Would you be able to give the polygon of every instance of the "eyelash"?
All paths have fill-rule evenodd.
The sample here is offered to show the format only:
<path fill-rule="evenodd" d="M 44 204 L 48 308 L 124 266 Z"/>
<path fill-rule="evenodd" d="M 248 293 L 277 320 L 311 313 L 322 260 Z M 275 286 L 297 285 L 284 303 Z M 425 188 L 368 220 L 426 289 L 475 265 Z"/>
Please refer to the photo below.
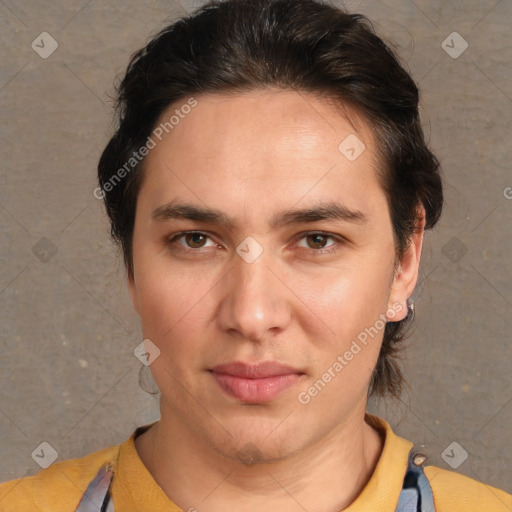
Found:
<path fill-rule="evenodd" d="M 302 233 L 299 239 L 300 240 L 309 236 L 318 235 L 334 239 L 339 245 L 343 245 L 346 241 L 343 237 L 326 232 L 317 231 L 308 232 Z M 171 236 L 166 239 L 169 246 L 175 244 L 177 240 L 178 240 L 186 235 L 199 234 L 211 239 L 211 236 L 204 232 L 198 231 L 184 231 Z M 316 249 L 308 249 L 315 255 L 335 254 L 337 251 L 336 244 L 334 244 L 328 248 Z M 199 252 L 203 252 L 200 247 L 196 249 L 192 248 L 188 248 L 181 246 L 179 250 L 186 253 Z"/>

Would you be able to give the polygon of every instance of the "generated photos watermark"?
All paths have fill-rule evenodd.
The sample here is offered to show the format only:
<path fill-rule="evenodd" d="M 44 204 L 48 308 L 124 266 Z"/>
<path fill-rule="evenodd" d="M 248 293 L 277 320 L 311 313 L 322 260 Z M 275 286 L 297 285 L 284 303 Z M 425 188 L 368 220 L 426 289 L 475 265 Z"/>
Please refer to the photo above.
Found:
<path fill-rule="evenodd" d="M 150 150 L 154 149 L 159 141 L 161 141 L 165 134 L 169 134 L 191 111 L 198 104 L 197 100 L 192 97 L 178 109 L 175 109 L 173 114 L 169 118 L 169 120 L 161 123 L 155 128 L 145 142 L 137 151 L 133 151 L 131 156 L 110 178 L 102 187 L 98 187 L 94 189 L 93 194 L 95 198 L 100 200 L 105 197 L 105 193 L 111 192 L 127 175 L 131 173 L 144 158 L 149 154 Z"/>
<path fill-rule="evenodd" d="M 372 339 L 381 331 L 385 328 L 386 322 L 393 319 L 398 312 L 402 310 L 403 305 L 399 303 L 395 303 L 392 307 L 387 310 L 386 314 L 380 314 L 373 326 L 366 328 L 358 334 L 357 339 L 353 340 L 351 346 L 342 355 L 338 355 L 336 359 L 314 384 L 305 391 L 300 392 L 297 398 L 301 404 L 306 405 L 325 388 L 327 384 L 333 380 L 361 351 L 368 343 Z"/>

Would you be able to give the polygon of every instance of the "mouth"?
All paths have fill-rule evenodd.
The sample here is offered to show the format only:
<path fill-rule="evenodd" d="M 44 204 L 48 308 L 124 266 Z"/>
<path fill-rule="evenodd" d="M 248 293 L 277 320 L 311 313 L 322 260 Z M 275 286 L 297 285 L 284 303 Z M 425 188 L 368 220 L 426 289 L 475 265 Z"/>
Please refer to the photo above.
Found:
<path fill-rule="evenodd" d="M 238 362 L 229 363 L 216 366 L 210 370 L 213 377 L 224 392 L 231 397 L 246 403 L 262 403 L 271 401 L 281 393 L 295 384 L 305 373 L 299 370 L 273 361 L 267 361 L 254 365 Z"/>

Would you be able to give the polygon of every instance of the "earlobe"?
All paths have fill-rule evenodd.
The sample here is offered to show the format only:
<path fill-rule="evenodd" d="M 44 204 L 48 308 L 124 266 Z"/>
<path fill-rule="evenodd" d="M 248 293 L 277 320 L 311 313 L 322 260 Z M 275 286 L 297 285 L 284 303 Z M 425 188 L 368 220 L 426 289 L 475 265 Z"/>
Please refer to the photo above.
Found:
<path fill-rule="evenodd" d="M 396 312 L 391 319 L 389 314 L 387 319 L 394 322 L 402 320 L 407 316 L 408 310 L 408 300 L 413 293 L 417 283 L 422 250 L 425 221 L 425 211 L 422 205 L 418 211 L 418 218 L 419 222 L 416 231 L 411 237 L 409 245 L 405 251 L 402 259 L 396 269 L 391 289 L 388 306 L 388 311 Z"/>

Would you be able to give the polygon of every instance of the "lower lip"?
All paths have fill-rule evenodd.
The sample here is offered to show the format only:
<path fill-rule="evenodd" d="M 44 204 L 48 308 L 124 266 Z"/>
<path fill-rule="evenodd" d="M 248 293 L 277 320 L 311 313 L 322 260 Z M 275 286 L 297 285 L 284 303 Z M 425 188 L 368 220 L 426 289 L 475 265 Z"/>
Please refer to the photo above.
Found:
<path fill-rule="evenodd" d="M 301 375 L 297 374 L 291 374 L 275 376 L 263 378 L 255 378 L 251 379 L 224 374 L 212 372 L 213 377 L 224 391 L 231 396 L 244 402 L 255 403 L 267 402 L 273 399 L 279 394 L 290 387 L 300 379 Z"/>

